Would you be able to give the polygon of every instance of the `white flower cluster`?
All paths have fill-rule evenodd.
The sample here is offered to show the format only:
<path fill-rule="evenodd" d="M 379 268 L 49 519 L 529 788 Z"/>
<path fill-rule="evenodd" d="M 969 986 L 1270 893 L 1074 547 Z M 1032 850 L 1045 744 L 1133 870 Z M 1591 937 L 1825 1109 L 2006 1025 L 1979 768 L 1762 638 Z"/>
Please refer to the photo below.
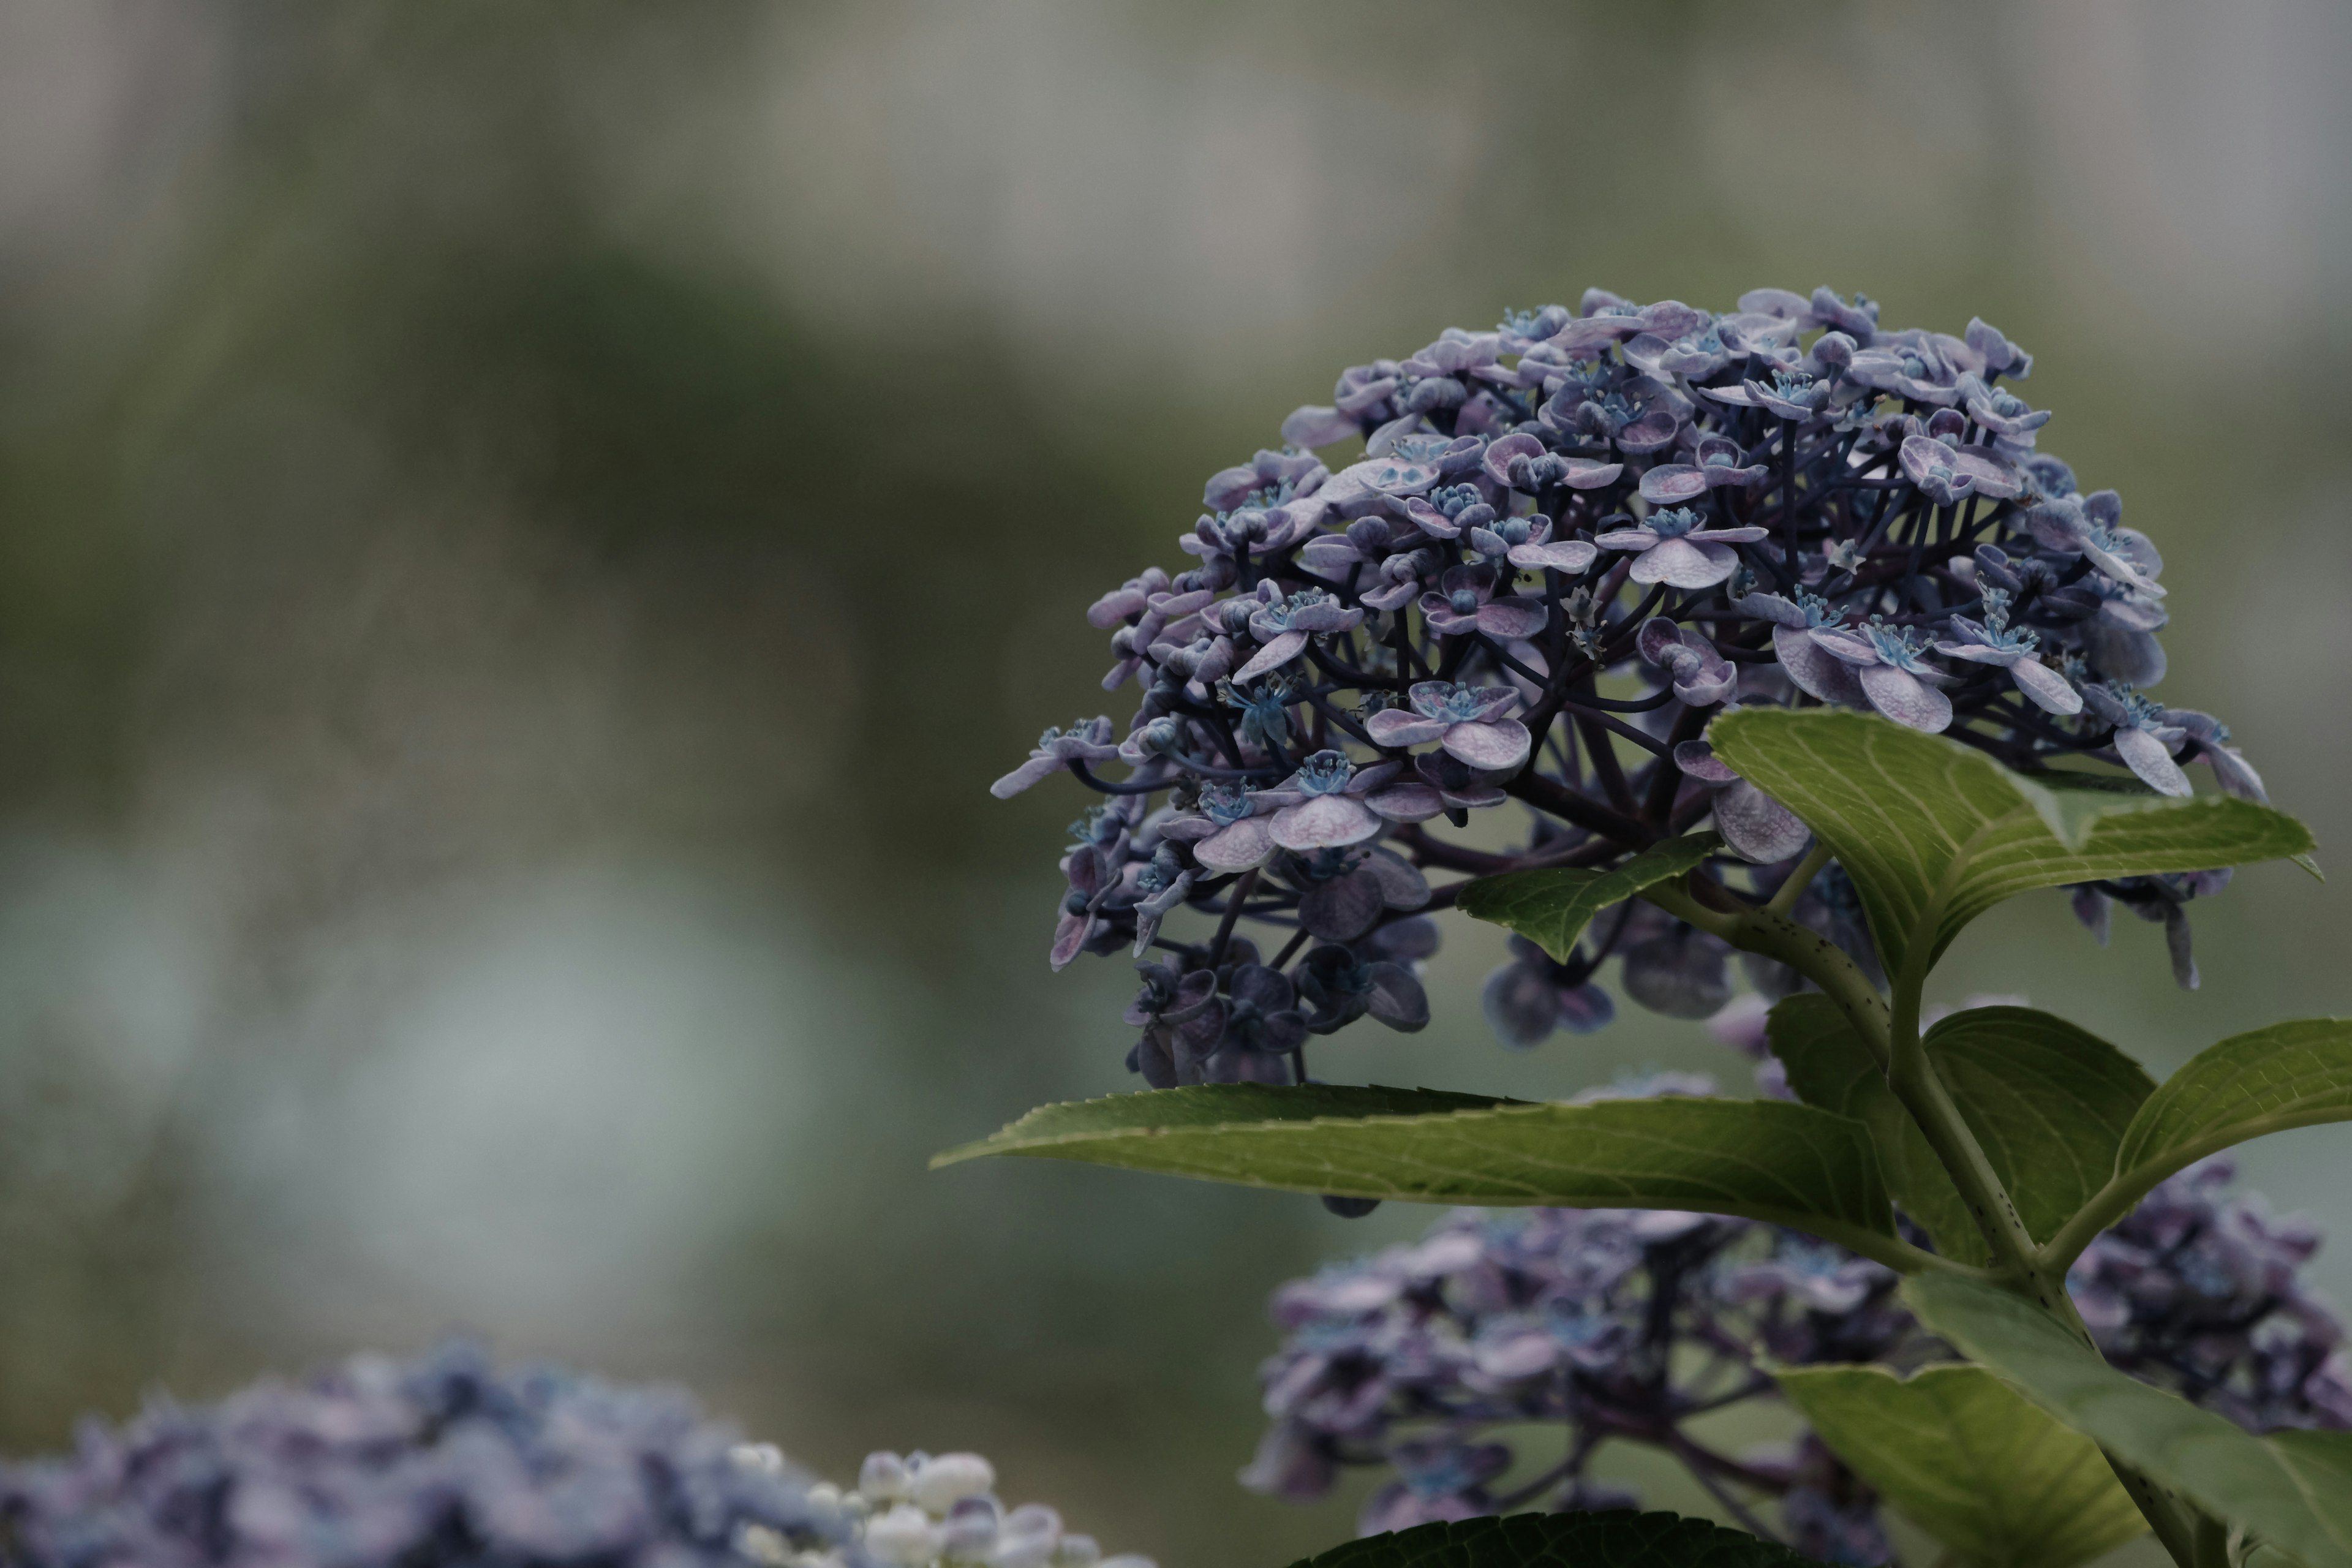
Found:
<path fill-rule="evenodd" d="M 1007 1510 L 995 1494 L 995 1471 L 987 1459 L 974 1453 L 907 1454 L 881 1451 L 867 1456 L 853 1492 L 823 1482 L 810 1489 L 809 1500 L 822 1511 L 838 1510 L 852 1525 L 848 1548 L 797 1552 L 780 1535 L 752 1526 L 739 1545 L 747 1556 L 779 1568 L 857 1568 L 866 1563 L 889 1568 L 1157 1568 L 1150 1559 L 1130 1553 L 1106 1558 L 1091 1536 L 1066 1532 L 1057 1510 L 1034 1502 Z M 748 1445 L 736 1450 L 739 1462 L 762 1469 L 782 1469 L 785 1462 L 780 1451 L 767 1445 Z"/>

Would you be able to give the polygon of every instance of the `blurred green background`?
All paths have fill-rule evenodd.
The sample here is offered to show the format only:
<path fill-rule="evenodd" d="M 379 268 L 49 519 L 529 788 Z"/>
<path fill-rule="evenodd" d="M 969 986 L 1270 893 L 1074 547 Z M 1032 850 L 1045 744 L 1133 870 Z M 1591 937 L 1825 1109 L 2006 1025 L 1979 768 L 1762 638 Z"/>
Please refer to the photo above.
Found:
<path fill-rule="evenodd" d="M 1301 1201 L 1045 1165 L 923 1172 L 923 1157 L 1043 1100 L 1123 1089 L 1125 963 L 1045 968 L 1066 784 L 1000 805 L 985 790 L 1044 724 L 1104 708 L 1089 598 L 1175 548 L 1208 472 L 1247 455 L 1345 366 L 1592 285 L 1722 306 L 1753 285 L 1869 290 L 1896 323 L 1955 331 L 1980 312 L 2034 352 L 2048 448 L 2116 487 L 2168 558 L 2172 702 L 2214 708 L 2344 870 L 2352 552 L 2340 359 L 2352 317 L 2352 12 L 2321 3 L 1603 6 L 1043 3 L 327 5 L 0 0 L 0 1449 L 59 1447 L 76 1416 L 468 1327 L 502 1350 L 684 1383 L 816 1468 L 845 1477 L 871 1446 L 982 1448 L 1007 1487 L 1170 1567 L 1277 1562 L 1347 1531 L 1353 1498 L 1303 1510 L 1244 1494 L 1267 1290 L 1287 1275 L 1423 1223 L 1393 1207 L 1351 1226 Z M 2352 1009 L 2352 893 L 2265 867 L 2196 912 L 2204 989 L 2170 987 L 2157 929 L 2125 921 L 2102 953 L 2049 895 L 2006 910 L 1965 939 L 1939 985 L 2057 1004 L 2168 1068 L 2215 1037 L 2282 1016 Z M 1433 969 L 1440 1022 L 1418 1038 L 1342 1039 L 1318 1064 L 1333 1076 L 1558 1095 L 1644 1062 L 1746 1074 L 1696 1026 L 1648 1018 L 1510 1058 L 1475 1019 L 1491 934 L 1458 929 Z M 2262 1187 L 2352 1232 L 2352 1142 L 2323 1131 L 2273 1140 L 2243 1162 Z M 2352 1234 L 2318 1272 L 2352 1299 Z"/>

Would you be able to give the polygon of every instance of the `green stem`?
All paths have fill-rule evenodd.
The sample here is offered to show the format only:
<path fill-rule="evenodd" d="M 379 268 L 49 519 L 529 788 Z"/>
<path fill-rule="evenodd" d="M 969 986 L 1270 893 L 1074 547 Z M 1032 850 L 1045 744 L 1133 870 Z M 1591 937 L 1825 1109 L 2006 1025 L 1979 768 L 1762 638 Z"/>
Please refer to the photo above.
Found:
<path fill-rule="evenodd" d="M 1812 846 L 1791 875 L 1763 907 L 1770 914 L 1788 917 L 1798 901 L 1833 858 L 1831 848 L 1817 837 Z"/>
<path fill-rule="evenodd" d="M 1836 945 L 1773 908 L 1741 904 L 1722 888 L 1694 874 L 1687 888 L 1668 881 L 1644 890 L 1643 899 L 1738 948 L 1787 964 L 1813 983 L 1836 1005 L 1886 1072 L 1890 1087 L 1913 1116 L 1993 1247 L 1996 1282 L 2033 1300 L 2086 1344 L 2094 1342 L 2063 1286 L 2066 1264 L 2033 1243 L 2006 1191 L 1927 1057 L 1917 1025 L 1922 991 L 1943 909 L 1958 877 L 1956 867 L 1923 911 L 1897 976 L 1891 1004 Z M 2107 1452 L 2111 1468 L 2179 1568 L 2205 1568 L 2199 1547 L 2210 1521 L 2172 1498 L 2135 1468 Z"/>

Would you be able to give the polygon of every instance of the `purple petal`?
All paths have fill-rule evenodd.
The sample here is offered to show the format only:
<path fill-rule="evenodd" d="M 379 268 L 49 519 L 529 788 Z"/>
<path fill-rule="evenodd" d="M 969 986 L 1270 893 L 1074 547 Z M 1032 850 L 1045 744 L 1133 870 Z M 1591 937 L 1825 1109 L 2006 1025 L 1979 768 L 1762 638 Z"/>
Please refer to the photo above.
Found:
<path fill-rule="evenodd" d="M 1673 506 L 1703 495 L 1708 487 L 1705 471 L 1695 465 L 1671 464 L 1653 468 L 1642 476 L 1639 486 L 1640 494 L 1653 504 Z"/>
<path fill-rule="evenodd" d="M 1194 858 L 1203 868 L 1219 872 L 1236 872 L 1255 868 L 1271 857 L 1276 847 L 1268 818 L 1248 817 L 1229 825 L 1194 847 Z"/>
<path fill-rule="evenodd" d="M 1769 531 L 1761 527 L 1738 527 L 1726 529 L 1703 529 L 1684 537 L 1703 542 L 1710 542 L 1726 544 L 1758 542 L 1769 537 Z"/>
<path fill-rule="evenodd" d="M 1597 557 L 1597 548 L 1592 542 L 1573 540 L 1538 544 L 1523 544 L 1508 550 L 1507 558 L 1513 565 L 1529 571 L 1549 569 L 1573 574 L 1586 571 Z"/>
<path fill-rule="evenodd" d="M 1482 989 L 1482 1009 L 1491 1030 L 1504 1046 L 1514 1050 L 1528 1050 L 1541 1043 L 1559 1026 L 1559 992 L 1545 971 L 1529 963 L 1511 963 L 1493 972 Z"/>
<path fill-rule="evenodd" d="M 1408 823 L 1423 822 L 1438 816 L 1444 808 L 1444 803 L 1435 786 L 1415 781 L 1410 781 L 1387 786 L 1367 796 L 1365 804 L 1373 811 L 1391 821 Z"/>
<path fill-rule="evenodd" d="M 2032 701 L 2046 710 L 2059 715 L 2069 715 L 2081 712 L 2084 700 L 2061 673 L 2029 656 L 2010 665 L 2011 676 L 2017 688 Z"/>
<path fill-rule="evenodd" d="M 1903 669 L 1876 663 L 1859 670 L 1860 687 L 1872 706 L 1890 720 L 1924 732 L 1937 733 L 1948 727 L 1954 713 L 1946 695 Z"/>
<path fill-rule="evenodd" d="M 1496 599 L 1479 606 L 1475 618 L 1479 629 L 1496 638 L 1510 640 L 1529 638 L 1543 629 L 1548 618 L 1548 609 L 1543 602 L 1514 597 Z"/>
<path fill-rule="evenodd" d="M 1426 879 L 1418 868 L 1391 850 L 1379 848 L 1371 852 L 1365 868 L 1380 882 L 1383 902 L 1389 909 L 1408 911 L 1423 908 L 1429 901 L 1431 893 Z"/>
<path fill-rule="evenodd" d="M 1617 481 L 1622 471 L 1622 463 L 1602 463 L 1582 458 L 1570 458 L 1566 459 L 1567 469 L 1565 482 L 1572 489 L 1584 490 L 1604 488 Z"/>
<path fill-rule="evenodd" d="M 1877 666 L 1880 661 L 1875 647 L 1866 638 L 1855 634 L 1827 627 L 1817 627 L 1805 634 L 1814 645 L 1846 664 L 1864 667 Z"/>
<path fill-rule="evenodd" d="M 1627 529 L 1614 531 L 1598 535 L 1595 542 L 1599 546 L 1614 550 L 1633 552 L 1645 552 L 1654 548 L 1660 541 L 1657 535 L 1644 529 Z"/>
<path fill-rule="evenodd" d="M 1360 868 L 1344 876 L 1310 887 L 1302 894 L 1298 911 L 1301 923 L 1310 934 L 1328 942 L 1349 942 L 1370 931 L 1383 912 L 1385 903 L 1380 880 L 1371 871 Z"/>
<path fill-rule="evenodd" d="M 1742 779 L 1718 793 L 1712 804 L 1715 825 L 1727 846 L 1742 858 L 1756 864 L 1774 864 L 1801 853 L 1811 839 L 1811 832 L 1801 820 L 1755 785 Z"/>
<path fill-rule="evenodd" d="M 1360 434 L 1357 419 L 1328 406 L 1302 405 L 1286 418 L 1280 428 L 1285 442 L 1305 450 L 1332 444 Z"/>
<path fill-rule="evenodd" d="M 1244 684 L 1276 669 L 1294 659 L 1303 651 L 1308 641 L 1307 633 L 1301 631 L 1286 631 L 1278 635 L 1257 652 L 1231 678 L 1235 684 Z"/>
<path fill-rule="evenodd" d="M 1619 447 L 1627 453 L 1638 455 L 1659 450 L 1672 444 L 1680 426 L 1673 413 L 1664 408 L 1654 408 L 1647 411 L 1618 431 L 1614 438 Z"/>
<path fill-rule="evenodd" d="M 1280 972 L 1259 963 L 1244 963 L 1235 968 L 1229 986 L 1230 994 L 1236 1002 L 1248 1004 L 1265 1012 L 1276 1012 L 1290 1007 L 1296 999 L 1295 990 L 1289 979 Z"/>
<path fill-rule="evenodd" d="M 1065 760 L 1055 754 L 1034 755 L 1020 766 L 994 782 L 991 786 L 991 794 L 998 799 L 1007 799 L 1025 790 L 1066 766 Z"/>
<path fill-rule="evenodd" d="M 1437 739 L 1444 732 L 1446 726 L 1444 721 L 1423 717 L 1407 710 L 1387 709 L 1375 713 L 1366 721 L 1366 730 L 1375 743 L 1381 746 L 1409 746 Z"/>
<path fill-rule="evenodd" d="M 1542 441 L 1531 433 L 1517 432 L 1500 438 L 1488 446 L 1482 460 L 1483 470 L 1489 480 L 1505 489 L 1511 488 L 1508 469 L 1512 459 L 1522 458 L 1531 458 L 1542 457 L 1546 450 Z"/>
<path fill-rule="evenodd" d="M 2118 755 L 2137 776 L 2158 792 L 2170 796 L 2188 796 L 2194 793 L 2188 778 L 2170 756 L 2163 742 L 2147 731 L 2136 728 L 2118 728 L 2112 742 Z"/>
<path fill-rule="evenodd" d="M 1530 733 L 1517 720 L 1507 718 L 1494 721 L 1457 723 L 1445 731 L 1442 743 L 1445 751 L 1474 768 L 1497 772 L 1519 767 L 1526 760 L 1531 746 Z"/>
<path fill-rule="evenodd" d="M 1381 831 L 1381 822 L 1356 799 L 1343 795 L 1321 795 L 1278 812 L 1272 820 L 1272 837 L 1278 846 L 1294 850 L 1344 847 L 1367 840 Z"/>
<path fill-rule="evenodd" d="M 1049 956 L 1050 968 L 1057 972 L 1066 967 L 1081 951 L 1093 921 L 1093 916 L 1065 913 L 1058 920 Z"/>
<path fill-rule="evenodd" d="M 1628 574 L 1633 581 L 1647 584 L 1663 583 L 1689 591 L 1717 585 L 1730 578 L 1739 564 L 1736 552 L 1727 545 L 1694 542 L 1685 538 L 1667 538 L 1640 556 Z"/>
<path fill-rule="evenodd" d="M 1678 743 L 1671 753 L 1676 767 L 1686 775 L 1706 784 L 1725 784 L 1738 781 L 1740 775 L 1717 757 L 1710 743 L 1702 739 Z"/>
<path fill-rule="evenodd" d="M 1825 653 L 1810 633 L 1790 626 L 1772 627 L 1772 651 L 1780 657 L 1780 667 L 1801 691 L 1827 702 L 1842 702 L 1858 708 L 1863 702 L 1862 683 L 1854 678 L 1853 667 Z"/>
<path fill-rule="evenodd" d="M 1431 1017 L 1429 1000 L 1421 983 L 1407 967 L 1391 962 L 1379 961 L 1370 965 L 1372 986 L 1369 1010 L 1372 1018 L 1400 1032 L 1416 1032 L 1426 1026 Z"/>

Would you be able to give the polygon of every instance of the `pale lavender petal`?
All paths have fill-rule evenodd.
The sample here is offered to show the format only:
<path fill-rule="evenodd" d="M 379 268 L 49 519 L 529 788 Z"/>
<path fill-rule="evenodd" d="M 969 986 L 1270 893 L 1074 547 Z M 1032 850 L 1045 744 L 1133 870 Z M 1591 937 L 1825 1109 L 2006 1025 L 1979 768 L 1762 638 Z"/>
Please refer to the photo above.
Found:
<path fill-rule="evenodd" d="M 1708 542 L 1727 544 L 1758 542 L 1769 537 L 1769 531 L 1761 527 L 1737 527 L 1726 529 L 1703 529 L 1684 537 L 1703 542 Z"/>
<path fill-rule="evenodd" d="M 2113 743 L 2118 755 L 2136 775 L 2162 795 L 2184 797 L 2194 793 L 2191 784 L 2160 740 L 2142 729 L 2126 727 L 2116 730 Z"/>
<path fill-rule="evenodd" d="M 1205 868 L 1219 872 L 1239 872 L 1258 867 L 1272 856 L 1276 847 L 1268 818 L 1254 816 L 1232 823 L 1195 846 L 1193 858 Z"/>
<path fill-rule="evenodd" d="M 1489 721 L 1502 717 L 1524 700 L 1523 694 L 1514 687 L 1483 687 L 1474 691 L 1479 704 L 1470 717 L 1475 720 Z"/>
<path fill-rule="evenodd" d="M 1459 723 L 1445 731 L 1442 743 L 1444 750 L 1468 765 L 1485 771 L 1501 771 L 1517 768 L 1525 762 L 1531 747 L 1530 732 L 1517 720 L 1507 718 L 1494 721 Z"/>
<path fill-rule="evenodd" d="M 1309 638 L 1304 631 L 1286 631 L 1279 634 L 1249 659 L 1232 678 L 1235 684 L 1245 684 L 1295 659 L 1305 648 Z"/>
<path fill-rule="evenodd" d="M 2081 632 L 2087 655 L 2100 672 L 2109 678 L 2142 689 L 2160 683 L 2168 669 L 2168 658 L 2158 638 L 2151 633 L 2129 631 L 2095 619 L 2083 624 Z"/>
<path fill-rule="evenodd" d="M 1297 559 L 1303 569 L 1317 576 L 1331 582 L 1343 582 L 1349 572 L 1365 562 L 1366 558 L 1345 535 L 1327 533 L 1316 536 L 1298 550 Z"/>
<path fill-rule="evenodd" d="M 1736 552 L 1727 545 L 1694 542 L 1685 538 L 1667 538 L 1640 556 L 1628 574 L 1633 582 L 1650 584 L 1662 583 L 1689 591 L 1717 585 L 1730 578 L 1739 565 Z"/>
<path fill-rule="evenodd" d="M 1994 648 L 1982 644 L 1939 642 L 1934 645 L 1941 655 L 1976 663 L 2012 668 L 2021 662 L 2035 661 L 2032 650 L 2021 648 Z"/>
<path fill-rule="evenodd" d="M 1904 670 L 1880 663 L 1859 669 L 1859 679 L 1865 698 L 1881 714 L 1901 724 L 1928 733 L 1938 733 L 1949 726 L 1954 713 L 1949 700 L 1943 693 Z"/>
<path fill-rule="evenodd" d="M 1057 972 L 1066 967 L 1082 949 L 1093 920 L 1091 915 L 1063 913 L 1058 920 L 1049 955 L 1051 968 Z"/>
<path fill-rule="evenodd" d="M 1657 535 L 1644 529 L 1613 530 L 1596 536 L 1596 542 L 1599 546 L 1615 550 L 1633 552 L 1645 552 L 1654 548 L 1660 541 Z"/>
<path fill-rule="evenodd" d="M 1510 640 L 1532 637 L 1545 626 L 1548 617 L 1547 605 L 1539 601 L 1514 597 L 1496 599 L 1479 606 L 1475 618 L 1478 628 L 1495 637 Z"/>
<path fill-rule="evenodd" d="M 990 793 L 998 799 L 1007 799 L 1025 790 L 1066 766 L 1065 760 L 1057 755 L 1034 755 L 1020 766 L 993 783 Z"/>
<path fill-rule="evenodd" d="M 1693 465 L 1669 464 L 1653 468 L 1643 475 L 1639 486 L 1640 495 L 1654 504 L 1669 506 L 1677 505 L 1704 494 L 1708 487 L 1704 470 Z"/>
<path fill-rule="evenodd" d="M 1676 767 L 1686 775 L 1706 784 L 1724 784 L 1738 781 L 1740 775 L 1717 757 L 1710 743 L 1703 739 L 1681 742 L 1675 747 L 1672 755 Z"/>
<path fill-rule="evenodd" d="M 2084 700 L 2063 675 L 2029 656 L 2010 666 L 2011 676 L 2017 688 L 2040 707 L 2054 714 L 2070 715 L 2080 712 L 2084 706 Z"/>
<path fill-rule="evenodd" d="M 1158 831 L 1161 838 L 1179 843 L 1194 843 L 1211 837 L 1223 829 L 1218 823 L 1204 816 L 1178 815 L 1159 822 Z"/>
<path fill-rule="evenodd" d="M 1865 702 L 1853 667 L 1834 658 L 1816 644 L 1808 631 L 1787 624 L 1775 626 L 1771 637 L 1781 668 L 1800 689 L 1822 701 L 1855 705 Z"/>
<path fill-rule="evenodd" d="M 1806 634 L 1814 645 L 1849 665 L 1870 667 L 1881 663 L 1876 648 L 1868 639 L 1855 634 L 1828 627 L 1815 627 Z"/>
<path fill-rule="evenodd" d="M 1660 450 L 1673 443 L 1679 426 L 1673 413 L 1664 408 L 1651 408 L 1616 433 L 1614 441 L 1625 452 L 1637 455 Z"/>
<path fill-rule="evenodd" d="M 1381 821 L 1356 799 L 1343 795 L 1321 795 L 1280 811 L 1272 819 L 1272 837 L 1278 846 L 1294 850 L 1346 847 L 1373 837 L 1381 829 Z"/>
<path fill-rule="evenodd" d="M 1584 541 L 1571 540 L 1540 544 L 1522 544 L 1508 550 L 1507 558 L 1513 565 L 1529 571 L 1550 569 L 1574 574 L 1583 572 L 1591 566 L 1599 552 L 1595 544 Z"/>
<path fill-rule="evenodd" d="M 1756 864 L 1773 864 L 1801 853 L 1812 835 L 1801 820 L 1751 783 L 1742 779 L 1718 793 L 1712 804 L 1715 826 L 1727 846 L 1744 859 Z"/>
<path fill-rule="evenodd" d="M 1435 786 L 1415 781 L 1408 781 L 1385 787 L 1368 795 L 1365 803 L 1370 809 L 1391 821 L 1408 823 L 1423 822 L 1438 816 L 1444 808 L 1444 803 Z"/>
<path fill-rule="evenodd" d="M 1601 463 L 1588 459 L 1571 458 L 1566 459 L 1567 468 L 1565 482 L 1570 489 L 1582 490 L 1604 488 L 1616 482 L 1622 471 L 1622 463 Z"/>
<path fill-rule="evenodd" d="M 1489 480 L 1500 487 L 1510 489 L 1509 466 L 1514 459 L 1540 458 L 1547 450 L 1540 439 L 1528 432 L 1517 432 L 1505 437 L 1489 444 L 1482 458 L 1483 470 Z"/>
<path fill-rule="evenodd" d="M 1281 426 L 1281 434 L 1286 443 L 1303 449 L 1309 449 L 1332 444 L 1360 434 L 1358 420 L 1332 407 L 1318 405 L 1302 405 L 1286 418 Z"/>
<path fill-rule="evenodd" d="M 1387 709 L 1375 713 L 1367 720 L 1365 727 L 1375 744 L 1385 746 L 1409 746 L 1437 739 L 1446 731 L 1444 721 L 1426 718 L 1407 710 Z"/>

